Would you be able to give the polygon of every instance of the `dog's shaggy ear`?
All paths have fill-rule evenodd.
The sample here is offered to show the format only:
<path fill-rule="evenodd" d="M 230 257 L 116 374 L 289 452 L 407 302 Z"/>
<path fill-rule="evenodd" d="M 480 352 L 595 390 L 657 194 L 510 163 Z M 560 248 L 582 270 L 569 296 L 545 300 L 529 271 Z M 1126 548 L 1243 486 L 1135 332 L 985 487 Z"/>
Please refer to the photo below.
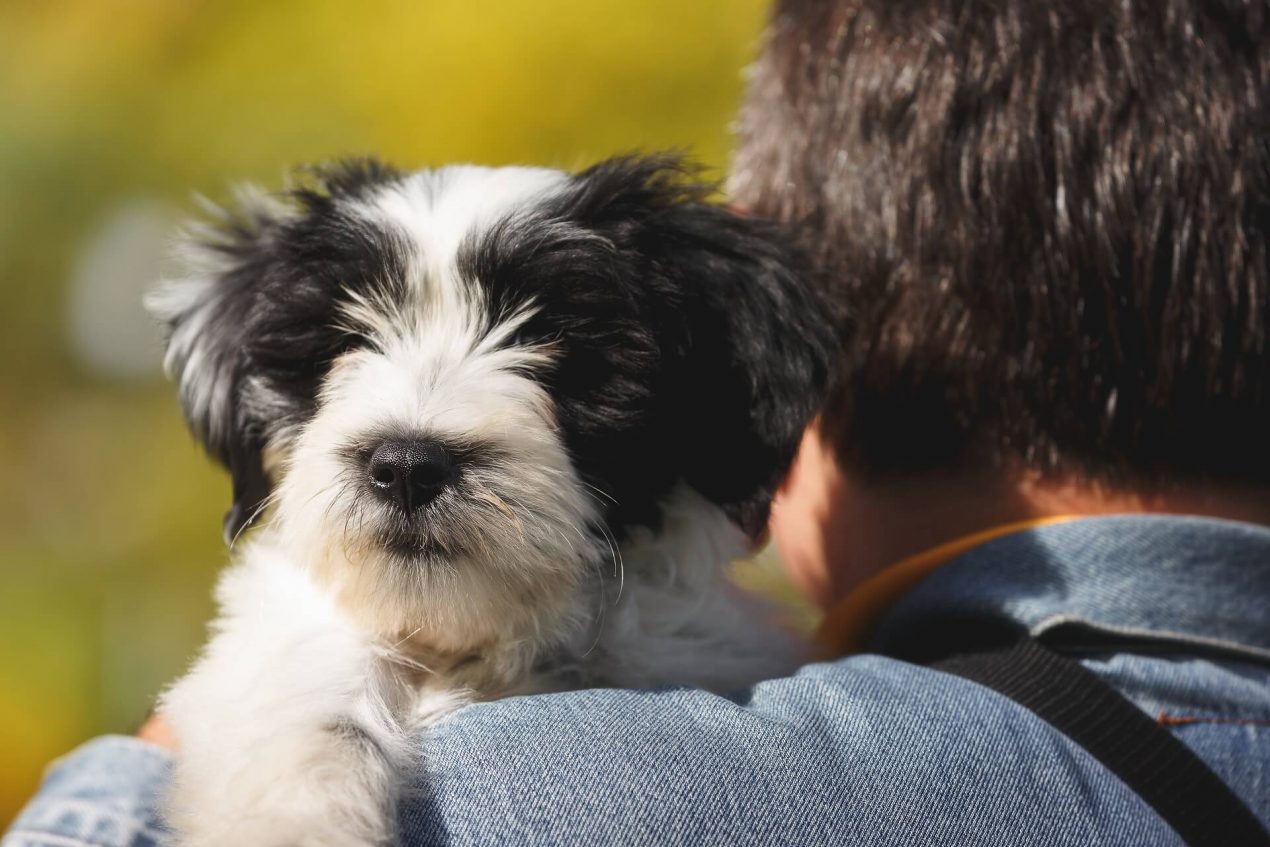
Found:
<path fill-rule="evenodd" d="M 807 284 L 798 262 L 779 230 L 710 201 L 715 186 L 698 178 L 698 172 L 672 156 L 618 158 L 601 163 L 578 177 L 584 189 L 579 205 L 590 225 L 634 259 L 652 288 L 650 315 L 656 321 L 668 400 L 660 413 L 674 418 L 670 428 L 685 481 L 720 506 L 750 534 L 757 537 L 765 525 L 774 493 L 792 461 L 804 429 L 823 398 L 836 342 L 828 311 Z"/>
<path fill-rule="evenodd" d="M 289 211 L 281 203 L 253 189 L 239 190 L 234 211 L 212 209 L 214 223 L 192 225 L 183 233 L 178 254 L 184 266 L 182 278 L 165 284 L 146 298 L 147 309 L 164 324 L 166 338 L 165 369 L 176 383 L 187 424 L 209 453 L 232 473 L 233 503 L 224 519 L 224 533 L 228 544 L 251 522 L 269 495 L 270 485 L 262 461 L 266 433 L 259 412 L 243 401 L 249 378 L 247 343 L 261 277 L 267 272 L 271 237 Z"/>
<path fill-rule="evenodd" d="M 774 230 L 717 206 L 694 203 L 681 208 L 676 229 L 686 237 L 677 256 L 667 256 L 686 286 L 688 334 L 681 391 L 688 414 L 683 423 L 688 450 L 686 480 L 704 495 L 717 502 L 754 538 L 763 533 L 773 496 L 792 463 L 803 432 L 823 400 L 835 341 L 826 310 L 811 292 Z"/>

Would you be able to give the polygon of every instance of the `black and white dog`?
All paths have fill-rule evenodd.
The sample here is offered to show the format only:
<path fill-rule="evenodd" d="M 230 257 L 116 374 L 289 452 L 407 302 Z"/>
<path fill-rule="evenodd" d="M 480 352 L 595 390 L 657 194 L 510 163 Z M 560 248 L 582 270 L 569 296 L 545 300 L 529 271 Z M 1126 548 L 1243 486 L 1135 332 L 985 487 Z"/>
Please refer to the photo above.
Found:
<path fill-rule="evenodd" d="M 234 501 L 224 528 L 230 540 L 268 509 L 268 524 L 240 545 L 217 590 L 221 611 L 205 653 L 161 701 L 181 745 L 169 820 L 189 845 L 367 845 L 393 842 L 396 787 L 412 761 L 410 734 L 473 700 L 578 686 L 684 684 L 725 691 L 786 671 L 797 661 L 797 644 L 770 623 L 763 605 L 729 586 L 725 569 L 762 531 L 770 501 L 823 390 L 834 336 L 773 231 L 709 201 L 710 189 L 672 157 L 612 159 L 575 175 L 544 169 L 453 167 L 404 175 L 368 160 L 319 169 L 283 196 L 242 192 L 237 210 L 190 233 L 186 275 L 157 291 L 149 305 L 168 327 L 167 367 L 178 383 L 186 416 L 201 442 L 232 472 Z"/>

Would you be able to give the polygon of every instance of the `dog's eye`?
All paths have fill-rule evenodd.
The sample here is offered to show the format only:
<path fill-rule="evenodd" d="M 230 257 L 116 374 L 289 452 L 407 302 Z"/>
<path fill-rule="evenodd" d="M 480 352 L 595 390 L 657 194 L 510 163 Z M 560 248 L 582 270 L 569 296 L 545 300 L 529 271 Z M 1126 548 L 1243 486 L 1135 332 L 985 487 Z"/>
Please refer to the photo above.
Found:
<path fill-rule="evenodd" d="M 343 354 L 362 345 L 365 341 L 359 336 L 334 327 L 309 324 L 301 325 L 270 327 L 253 338 L 250 351 L 251 358 L 264 371 L 287 377 L 318 377 L 325 373 L 333 361 Z"/>

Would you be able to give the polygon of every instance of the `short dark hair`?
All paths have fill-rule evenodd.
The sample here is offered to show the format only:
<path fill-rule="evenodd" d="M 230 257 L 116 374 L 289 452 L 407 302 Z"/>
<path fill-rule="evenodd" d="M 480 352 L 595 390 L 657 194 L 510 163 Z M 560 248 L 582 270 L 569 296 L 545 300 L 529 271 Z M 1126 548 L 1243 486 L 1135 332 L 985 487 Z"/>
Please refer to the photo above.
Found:
<path fill-rule="evenodd" d="M 793 224 L 839 314 L 845 348 L 839 379 L 822 421 L 846 467 L 873 477 L 987 461 L 1017 461 L 1042 474 L 1079 473 L 1111 483 L 1197 479 L 1260 484 L 1270 482 L 1270 371 L 1267 346 L 1267 227 L 1270 223 L 1269 2 L 1243 0 L 784 0 L 778 2 L 741 118 L 732 194 L 756 213 Z"/>

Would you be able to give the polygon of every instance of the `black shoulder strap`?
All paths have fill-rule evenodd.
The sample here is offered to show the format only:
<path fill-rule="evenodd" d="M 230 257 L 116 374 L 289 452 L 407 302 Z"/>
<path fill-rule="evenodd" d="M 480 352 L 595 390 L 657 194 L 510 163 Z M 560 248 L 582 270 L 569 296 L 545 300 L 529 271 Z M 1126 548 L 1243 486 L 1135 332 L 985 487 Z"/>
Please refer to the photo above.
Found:
<path fill-rule="evenodd" d="M 1270 836 L 1249 809 L 1205 763 L 1173 735 L 1087 669 L 1028 638 L 1005 648 L 954 656 L 934 663 L 930 667 L 978 682 L 1029 709 L 1085 749 L 1141 797 L 1192 847 L 1251 845 L 1270 845 Z"/>

